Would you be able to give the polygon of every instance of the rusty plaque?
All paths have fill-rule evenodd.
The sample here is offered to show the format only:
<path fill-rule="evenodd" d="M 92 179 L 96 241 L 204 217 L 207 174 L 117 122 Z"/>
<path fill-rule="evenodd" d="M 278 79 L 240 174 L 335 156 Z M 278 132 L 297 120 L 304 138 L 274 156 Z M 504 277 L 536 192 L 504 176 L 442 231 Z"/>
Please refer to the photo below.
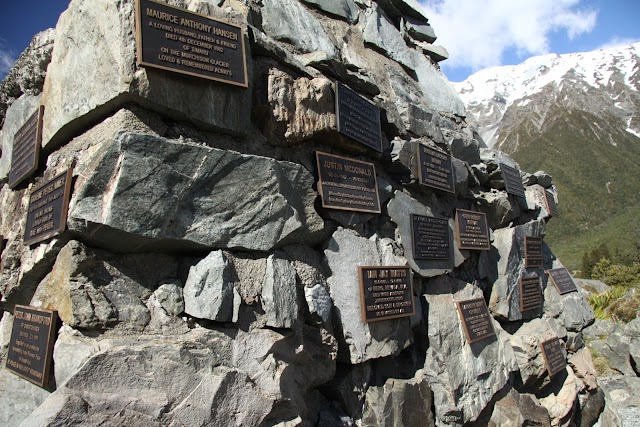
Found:
<path fill-rule="evenodd" d="M 28 208 L 24 239 L 25 244 L 29 245 L 49 238 L 60 232 L 64 231 L 66 224 L 68 207 L 70 198 L 72 175 L 72 168 L 57 176 L 35 189 L 31 191 Z"/>
<path fill-rule="evenodd" d="M 138 64 L 142 66 L 153 67 L 239 86 L 248 87 L 245 46 L 242 27 L 151 0 L 136 0 L 136 31 Z"/>
<path fill-rule="evenodd" d="M 534 276 L 532 277 L 521 277 L 520 282 L 520 311 L 524 312 L 540 308 L 542 305 L 542 291 L 539 276 Z"/>
<path fill-rule="evenodd" d="M 417 156 L 419 168 L 419 182 L 424 185 L 451 193 L 455 193 L 455 186 L 452 159 L 450 155 L 446 153 L 423 144 L 417 143 Z"/>
<path fill-rule="evenodd" d="M 513 167 L 507 165 L 503 163 L 500 163 L 500 167 L 504 181 L 507 193 L 517 196 L 517 197 L 526 198 L 525 193 L 524 187 L 522 182 L 521 175 L 519 170 Z"/>
<path fill-rule="evenodd" d="M 410 316 L 414 314 L 414 308 L 411 273 L 411 269 L 407 267 L 391 267 L 387 266 L 379 267 L 364 267 L 360 266 L 359 273 L 362 321 L 367 322 L 372 322 Z"/>
<path fill-rule="evenodd" d="M 321 152 L 316 152 L 317 163 L 319 179 L 318 188 L 322 201 L 322 207 L 329 208 L 374 213 L 381 213 L 375 168 L 373 163 L 366 162 Z"/>
<path fill-rule="evenodd" d="M 577 287 L 570 274 L 566 268 L 558 268 L 546 271 L 553 283 L 559 294 L 562 295 L 568 293 L 577 291 Z"/>
<path fill-rule="evenodd" d="M 449 223 L 447 219 L 443 219 L 415 214 L 411 214 L 411 225 L 413 245 L 413 258 L 420 260 L 445 260 L 451 258 L 451 250 L 449 228 Z"/>
<path fill-rule="evenodd" d="M 42 142 L 42 126 L 44 107 L 42 104 L 17 132 L 14 137 L 13 144 L 11 163 L 8 179 L 8 186 L 13 189 L 30 176 L 37 170 Z"/>
<path fill-rule="evenodd" d="M 557 204 L 555 200 L 555 196 L 550 191 L 546 190 L 544 190 L 545 195 L 546 207 L 547 211 L 551 217 L 556 217 L 559 215 L 558 208 Z"/>
<path fill-rule="evenodd" d="M 457 238 L 460 249 L 477 250 L 490 250 L 489 228 L 486 219 L 486 215 L 483 213 L 460 209 L 456 209 Z"/>
<path fill-rule="evenodd" d="M 382 152 L 382 138 L 380 114 L 380 109 L 363 97 L 340 82 L 336 80 L 336 105 L 337 127 L 338 131 L 344 135 L 362 144 L 379 152 Z"/>
<path fill-rule="evenodd" d="M 543 268 L 543 238 L 539 237 L 525 236 L 525 268 Z"/>
<path fill-rule="evenodd" d="M 540 344 L 545 362 L 546 367 L 550 377 L 552 377 L 566 368 L 566 357 L 563 343 L 556 337 L 543 342 Z"/>
<path fill-rule="evenodd" d="M 495 331 L 492 324 L 492 319 L 485 301 L 482 297 L 475 299 L 457 302 L 457 309 L 462 322 L 463 327 L 468 343 L 471 344 L 489 337 L 496 335 Z"/>
<path fill-rule="evenodd" d="M 7 355 L 6 368 L 17 375 L 41 387 L 46 387 L 50 376 L 50 370 L 53 357 L 53 346 L 55 338 L 57 313 L 56 311 L 45 310 L 26 306 L 16 305 L 14 311 L 14 322 Z"/>

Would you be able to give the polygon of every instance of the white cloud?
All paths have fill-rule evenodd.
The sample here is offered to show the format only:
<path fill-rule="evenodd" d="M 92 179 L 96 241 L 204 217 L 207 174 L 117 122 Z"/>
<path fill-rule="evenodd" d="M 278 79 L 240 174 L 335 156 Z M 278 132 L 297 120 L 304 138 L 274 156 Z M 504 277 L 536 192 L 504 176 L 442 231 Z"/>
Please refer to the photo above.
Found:
<path fill-rule="evenodd" d="M 595 49 L 607 49 L 627 46 L 631 44 L 638 43 L 640 42 L 640 39 L 630 38 L 626 38 L 614 37 L 608 41 Z"/>
<path fill-rule="evenodd" d="M 0 79 L 4 78 L 14 64 L 16 59 L 14 57 L 11 51 L 6 51 L 0 48 Z"/>
<path fill-rule="evenodd" d="M 438 37 L 437 43 L 443 45 L 450 53 L 449 59 L 442 64 L 446 67 L 469 67 L 475 70 L 487 67 L 501 65 L 505 51 L 512 49 L 523 56 L 549 53 L 549 36 L 556 31 L 565 31 L 570 39 L 594 29 L 598 12 L 578 9 L 581 0 L 438 0 L 420 0 Z"/>

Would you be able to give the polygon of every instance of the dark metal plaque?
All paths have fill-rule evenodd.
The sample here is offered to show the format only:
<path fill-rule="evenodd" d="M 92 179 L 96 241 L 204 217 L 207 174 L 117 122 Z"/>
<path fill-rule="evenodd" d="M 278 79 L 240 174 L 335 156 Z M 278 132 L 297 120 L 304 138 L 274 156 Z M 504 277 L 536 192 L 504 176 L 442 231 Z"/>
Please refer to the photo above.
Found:
<path fill-rule="evenodd" d="M 25 229 L 24 242 L 29 245 L 47 239 L 60 232 L 64 231 L 66 225 L 68 205 L 70 198 L 72 175 L 72 168 L 55 177 L 31 192 L 29 200 L 26 225 Z"/>
<path fill-rule="evenodd" d="M 496 335 L 495 331 L 492 324 L 492 319 L 485 301 L 482 297 L 475 299 L 457 302 L 457 309 L 460 316 L 468 343 L 471 344 L 489 337 Z"/>
<path fill-rule="evenodd" d="M 540 278 L 536 276 L 526 278 L 521 276 L 520 285 L 520 311 L 524 312 L 540 308 L 542 305 L 542 292 L 540 282 Z"/>
<path fill-rule="evenodd" d="M 136 22 L 137 56 L 139 65 L 153 67 L 244 87 L 248 87 L 245 46 L 242 27 L 151 0 L 136 0 Z"/>
<path fill-rule="evenodd" d="M 42 125 L 44 106 L 40 105 L 38 109 L 25 123 L 14 136 L 11 164 L 8 180 L 9 187 L 13 189 L 19 184 L 33 174 L 38 168 L 39 157 L 42 141 Z"/>
<path fill-rule="evenodd" d="M 454 193 L 455 189 L 454 174 L 451 156 L 441 151 L 425 145 L 418 143 L 417 148 L 418 152 L 417 156 L 419 165 L 419 180 L 421 184 L 447 192 Z"/>
<path fill-rule="evenodd" d="M 380 115 L 380 109 L 370 102 L 340 82 L 336 80 L 336 104 L 337 126 L 338 131 L 360 143 L 379 152 L 382 152 L 382 139 Z"/>
<path fill-rule="evenodd" d="M 501 163 L 500 166 L 506 189 L 507 193 L 517 196 L 517 197 L 526 198 L 525 193 L 524 187 L 522 182 L 521 175 L 519 170 L 503 163 Z"/>
<path fill-rule="evenodd" d="M 318 190 L 321 196 L 323 207 L 362 212 L 381 213 L 375 169 L 375 164 L 320 152 L 316 152 L 317 165 L 319 177 Z"/>
<path fill-rule="evenodd" d="M 483 213 L 459 209 L 456 210 L 457 237 L 460 249 L 477 250 L 490 250 L 489 229 L 486 219 L 486 215 Z"/>
<path fill-rule="evenodd" d="M 558 208 L 557 204 L 555 200 L 555 196 L 550 192 L 548 190 L 544 190 L 547 210 L 550 216 L 555 217 L 559 216 Z"/>
<path fill-rule="evenodd" d="M 414 309 L 411 273 L 410 267 L 364 267 L 360 266 L 359 273 L 362 321 L 367 322 L 372 322 L 410 316 L 414 314 Z"/>
<path fill-rule="evenodd" d="M 428 260 L 432 259 L 439 260 L 451 259 L 451 251 L 448 220 L 415 214 L 411 214 L 411 220 L 413 247 L 413 258 L 420 260 Z"/>
<path fill-rule="evenodd" d="M 525 236 L 525 268 L 543 268 L 543 238 L 537 237 Z"/>
<path fill-rule="evenodd" d="M 572 292 L 577 291 L 577 287 L 570 274 L 566 268 L 558 268 L 546 271 L 551 279 L 555 287 L 560 295 Z"/>
<path fill-rule="evenodd" d="M 6 368 L 17 375 L 41 387 L 46 387 L 49 379 L 53 352 L 54 336 L 56 329 L 55 325 L 57 317 L 57 311 L 44 310 L 26 306 L 15 305 L 13 327 L 7 355 Z"/>
<path fill-rule="evenodd" d="M 550 377 L 551 377 L 564 370 L 566 366 L 566 358 L 563 343 L 556 337 L 540 343 L 546 367 Z"/>

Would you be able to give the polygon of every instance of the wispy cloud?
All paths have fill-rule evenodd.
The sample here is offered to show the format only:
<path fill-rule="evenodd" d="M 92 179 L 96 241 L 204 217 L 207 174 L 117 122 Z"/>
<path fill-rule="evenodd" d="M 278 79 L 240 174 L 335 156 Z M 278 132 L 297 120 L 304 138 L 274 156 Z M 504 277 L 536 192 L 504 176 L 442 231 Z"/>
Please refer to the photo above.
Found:
<path fill-rule="evenodd" d="M 4 40 L 0 39 L 0 79 L 3 79 L 9 71 L 10 71 L 16 60 L 16 59 L 12 51 L 5 49 L 4 44 Z"/>
<path fill-rule="evenodd" d="M 635 38 L 626 38 L 614 37 L 596 49 L 606 49 L 626 46 L 635 43 L 639 43 L 640 39 Z"/>

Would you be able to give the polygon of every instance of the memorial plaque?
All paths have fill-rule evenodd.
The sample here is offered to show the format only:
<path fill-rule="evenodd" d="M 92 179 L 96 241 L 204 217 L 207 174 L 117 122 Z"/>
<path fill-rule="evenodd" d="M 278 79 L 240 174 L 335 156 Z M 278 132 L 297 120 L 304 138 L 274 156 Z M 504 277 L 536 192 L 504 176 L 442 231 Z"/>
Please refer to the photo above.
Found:
<path fill-rule="evenodd" d="M 136 0 L 136 21 L 137 59 L 139 65 L 158 68 L 244 87 L 248 87 L 245 47 L 242 27 L 161 3 L 150 0 Z"/>
<path fill-rule="evenodd" d="M 18 131 L 14 136 L 11 163 L 8 179 L 8 185 L 12 189 L 33 174 L 38 168 L 39 157 L 42 141 L 42 125 L 44 106 L 39 106 L 38 110 L 34 113 Z"/>
<path fill-rule="evenodd" d="M 6 368 L 17 375 L 41 387 L 46 387 L 48 382 L 53 354 L 54 335 L 56 331 L 55 325 L 57 317 L 57 311 L 44 310 L 26 306 L 16 305 L 14 311 L 13 327 L 7 355 Z"/>
<path fill-rule="evenodd" d="M 468 343 L 471 344 L 489 337 L 496 335 L 495 331 L 492 324 L 492 319 L 485 301 L 482 297 L 475 299 L 457 302 L 457 307 L 462 323 Z"/>
<path fill-rule="evenodd" d="M 428 146 L 418 143 L 417 148 L 418 152 L 417 156 L 419 165 L 419 180 L 421 184 L 447 192 L 454 193 L 455 189 L 454 174 L 451 156 L 446 153 Z"/>
<path fill-rule="evenodd" d="M 556 337 L 540 343 L 546 367 L 550 377 L 552 377 L 566 368 L 566 357 L 564 351 L 564 347 L 561 341 Z"/>
<path fill-rule="evenodd" d="M 55 177 L 31 192 L 29 200 L 26 225 L 25 229 L 24 242 L 29 245 L 49 238 L 65 229 L 67 217 L 67 213 L 71 190 L 72 172 L 72 168 Z"/>
<path fill-rule="evenodd" d="M 381 212 L 374 164 L 344 157 L 329 154 L 321 152 L 316 152 L 316 156 L 319 176 L 318 189 L 321 196 L 323 207 L 363 212 L 377 213 Z"/>
<path fill-rule="evenodd" d="M 477 250 L 490 250 L 489 230 L 486 219 L 486 215 L 483 213 L 459 209 L 456 210 L 457 237 L 460 249 Z"/>
<path fill-rule="evenodd" d="M 359 279 L 361 291 L 361 313 L 363 322 L 372 322 L 410 316 L 414 314 L 414 309 L 411 272 L 410 267 L 361 267 L 359 269 Z"/>
<path fill-rule="evenodd" d="M 537 237 L 525 236 L 525 268 L 543 268 L 543 238 Z"/>
<path fill-rule="evenodd" d="M 544 189 L 546 205 L 547 212 L 548 212 L 550 216 L 555 217 L 559 215 L 557 203 L 556 203 L 554 195 L 550 192 Z"/>
<path fill-rule="evenodd" d="M 519 170 L 503 163 L 501 163 L 500 166 L 506 189 L 507 193 L 517 196 L 517 197 L 526 198 L 525 193 L 524 187 L 522 182 L 521 175 Z"/>
<path fill-rule="evenodd" d="M 348 137 L 362 144 L 379 152 L 382 152 L 382 139 L 380 115 L 380 109 L 357 93 L 338 81 L 336 81 L 336 104 L 337 126 L 338 131 Z"/>
<path fill-rule="evenodd" d="M 542 305 L 542 292 L 540 283 L 540 279 L 537 275 L 532 277 L 521 277 L 520 282 L 520 311 L 524 312 L 540 308 Z"/>
<path fill-rule="evenodd" d="M 547 270 L 547 272 L 559 294 L 561 295 L 572 292 L 577 291 L 577 287 L 570 274 L 565 268 L 556 268 L 558 269 Z"/>
<path fill-rule="evenodd" d="M 415 214 L 411 214 L 411 221 L 413 245 L 413 258 L 419 260 L 443 260 L 450 259 L 451 255 L 449 228 L 448 220 Z"/>

